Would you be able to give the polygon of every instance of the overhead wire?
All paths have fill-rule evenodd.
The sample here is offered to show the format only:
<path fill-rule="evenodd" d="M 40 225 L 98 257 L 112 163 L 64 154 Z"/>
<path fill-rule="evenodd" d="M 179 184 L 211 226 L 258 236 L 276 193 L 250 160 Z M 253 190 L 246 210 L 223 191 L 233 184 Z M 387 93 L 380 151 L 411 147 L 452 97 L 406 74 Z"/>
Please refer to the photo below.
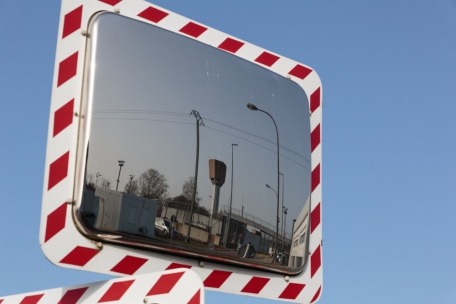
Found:
<path fill-rule="evenodd" d="M 144 110 L 97 110 L 92 113 L 95 114 L 123 114 L 121 113 L 130 114 L 152 114 L 165 115 L 179 117 L 191 117 L 189 113 L 175 112 L 166 111 Z M 124 120 L 147 121 L 162 122 L 184 124 L 189 125 L 193 125 L 193 123 L 157 119 L 139 118 L 111 117 L 97 117 L 93 119 L 100 120 L 98 119 L 107 120 Z M 216 121 L 206 117 L 201 117 L 205 120 L 212 122 L 248 135 L 262 140 L 275 145 L 276 143 L 266 138 L 227 124 Z M 205 128 L 241 139 L 245 141 L 253 144 L 275 153 L 276 151 L 250 140 L 243 137 L 239 136 L 214 128 L 204 125 Z M 287 151 L 292 154 L 301 158 L 310 164 L 310 160 L 298 153 L 282 145 L 279 145 L 280 148 Z M 280 153 L 280 156 L 310 171 L 310 169 L 306 166 L 287 157 Z"/>

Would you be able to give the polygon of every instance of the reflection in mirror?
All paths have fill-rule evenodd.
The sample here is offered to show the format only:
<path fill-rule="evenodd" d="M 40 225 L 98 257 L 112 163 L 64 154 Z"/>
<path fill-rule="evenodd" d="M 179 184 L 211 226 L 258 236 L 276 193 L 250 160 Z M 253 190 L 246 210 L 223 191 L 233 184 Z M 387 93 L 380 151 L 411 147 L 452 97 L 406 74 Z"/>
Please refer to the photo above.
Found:
<path fill-rule="evenodd" d="M 111 13 L 101 13 L 92 20 L 87 67 L 86 108 L 87 155 L 85 179 L 78 217 L 89 236 L 108 235 L 117 242 L 125 241 L 156 250 L 172 249 L 179 254 L 195 253 L 202 258 L 215 257 L 226 262 L 291 274 L 300 272 L 307 261 L 310 194 L 310 122 L 307 96 L 297 84 L 262 67 L 189 38 Z"/>

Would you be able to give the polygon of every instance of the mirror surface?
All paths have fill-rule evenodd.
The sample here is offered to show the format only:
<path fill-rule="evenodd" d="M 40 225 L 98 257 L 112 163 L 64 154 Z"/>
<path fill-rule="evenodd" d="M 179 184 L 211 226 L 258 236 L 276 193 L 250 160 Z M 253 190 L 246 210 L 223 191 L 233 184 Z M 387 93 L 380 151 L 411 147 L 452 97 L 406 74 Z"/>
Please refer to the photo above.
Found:
<path fill-rule="evenodd" d="M 151 25 L 110 13 L 101 13 L 92 19 L 86 69 L 88 81 L 85 88 L 87 119 L 85 127 L 88 140 L 84 183 L 78 217 L 89 236 L 109 235 L 117 242 L 127 241 L 156 250 L 172 249 L 174 253 L 198 255 L 204 258 L 216 257 L 229 263 L 282 272 L 297 273 L 302 269 L 307 259 L 310 193 L 310 122 L 307 97 L 302 88 L 290 80 L 224 51 Z M 280 168 L 277 162 L 277 135 L 279 139 Z M 194 199 L 195 179 L 197 192 Z"/>

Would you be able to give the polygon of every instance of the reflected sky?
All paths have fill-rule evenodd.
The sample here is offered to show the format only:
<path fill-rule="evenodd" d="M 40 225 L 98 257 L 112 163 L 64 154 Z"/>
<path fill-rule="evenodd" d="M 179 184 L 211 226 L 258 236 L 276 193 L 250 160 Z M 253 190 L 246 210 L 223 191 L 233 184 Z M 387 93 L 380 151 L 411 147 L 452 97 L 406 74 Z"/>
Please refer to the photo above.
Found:
<path fill-rule="evenodd" d="M 196 118 L 190 114 L 192 110 L 199 111 L 205 125 L 200 127 L 200 146 L 198 188 L 199 195 L 202 199 L 200 204 L 210 210 L 212 186 L 209 176 L 208 159 L 222 160 L 227 166 L 226 181 L 220 192 L 220 209 L 229 204 L 231 172 L 232 143 L 239 144 L 234 149 L 233 208 L 238 209 L 244 208 L 244 212 L 275 225 L 276 211 L 276 198 L 273 190 L 265 188 L 267 183 L 277 191 L 277 171 L 276 130 L 270 117 L 261 112 L 248 110 L 246 104 L 251 103 L 273 115 L 278 127 L 280 142 L 280 170 L 284 175 L 284 205 L 289 209 L 286 223 L 287 233 L 291 232 L 292 220 L 299 215 L 310 193 L 310 127 L 307 97 L 301 87 L 289 80 L 228 53 L 174 33 L 111 13 L 102 13 L 92 22 L 91 37 L 88 102 L 90 127 L 90 148 L 86 174 L 100 174 L 111 181 L 111 189 L 115 189 L 119 169 L 118 160 L 125 160 L 120 179 L 119 190 L 123 191 L 130 175 L 138 177 L 149 168 L 154 168 L 166 177 L 169 187 L 167 196 L 174 197 L 180 195 L 185 181 L 194 176 L 196 149 Z"/>

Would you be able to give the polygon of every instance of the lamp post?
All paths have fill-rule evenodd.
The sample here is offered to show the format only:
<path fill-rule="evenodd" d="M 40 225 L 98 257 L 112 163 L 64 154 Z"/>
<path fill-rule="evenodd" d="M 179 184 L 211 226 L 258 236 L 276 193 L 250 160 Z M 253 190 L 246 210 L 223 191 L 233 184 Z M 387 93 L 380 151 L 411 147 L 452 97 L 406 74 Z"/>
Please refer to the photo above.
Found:
<path fill-rule="evenodd" d="M 231 193 L 230 198 L 229 213 L 229 217 L 228 222 L 227 231 L 225 239 L 225 247 L 227 247 L 227 244 L 230 230 L 231 218 L 232 206 L 233 188 L 233 164 L 234 156 L 233 158 L 234 152 L 233 154 L 234 146 L 238 146 L 238 144 L 236 144 L 232 143 L 232 163 L 231 182 Z"/>
<path fill-rule="evenodd" d="M 273 258 L 271 263 L 273 263 L 275 258 L 276 258 L 277 252 L 275 251 L 277 251 L 278 233 L 279 217 L 277 213 L 277 222 L 276 237 L 276 241 L 274 243 L 274 253 Z M 277 192 L 271 187 L 267 184 L 266 183 L 266 187 L 272 190 L 276 194 L 277 200 L 277 209 L 279 206 L 279 197 Z"/>
<path fill-rule="evenodd" d="M 131 189 L 132 185 L 132 181 L 135 176 L 136 175 L 129 175 L 130 179 L 130 181 L 129 192 L 127 193 L 132 193 L 132 187 Z"/>
<path fill-rule="evenodd" d="M 284 242 L 284 237 L 286 233 L 286 217 L 288 209 L 289 208 L 283 208 L 283 214 L 285 214 L 285 219 L 282 224 L 283 224 L 284 228 L 282 236 L 282 252 L 284 252 L 283 244 Z"/>
<path fill-rule="evenodd" d="M 98 177 L 99 177 L 103 176 L 98 172 L 96 174 L 96 188 L 98 185 Z"/>
<path fill-rule="evenodd" d="M 124 160 L 120 160 L 118 161 L 119 167 L 119 172 L 117 182 L 116 191 L 118 190 L 119 180 L 120 182 L 120 177 L 121 169 L 125 162 Z"/>
<path fill-rule="evenodd" d="M 283 219 L 284 201 L 284 174 L 280 172 L 279 174 L 282 175 L 282 225 L 281 223 L 282 231 L 282 240 L 281 249 L 283 253 L 284 236 L 284 223 Z"/>
<path fill-rule="evenodd" d="M 277 197 L 277 210 L 276 212 L 277 216 L 276 237 L 275 247 L 274 252 L 274 256 L 277 254 L 278 230 L 279 232 L 279 197 L 278 193 L 280 193 L 280 164 L 279 155 L 280 157 L 279 148 L 279 137 L 277 125 L 273 117 L 267 112 L 258 108 L 254 105 L 250 103 L 247 104 L 248 109 L 252 110 L 253 111 L 259 111 L 264 113 L 268 115 L 272 120 L 276 129 L 277 143 L 277 192 L 278 190 Z M 273 257 L 272 263 L 274 261 Z"/>

